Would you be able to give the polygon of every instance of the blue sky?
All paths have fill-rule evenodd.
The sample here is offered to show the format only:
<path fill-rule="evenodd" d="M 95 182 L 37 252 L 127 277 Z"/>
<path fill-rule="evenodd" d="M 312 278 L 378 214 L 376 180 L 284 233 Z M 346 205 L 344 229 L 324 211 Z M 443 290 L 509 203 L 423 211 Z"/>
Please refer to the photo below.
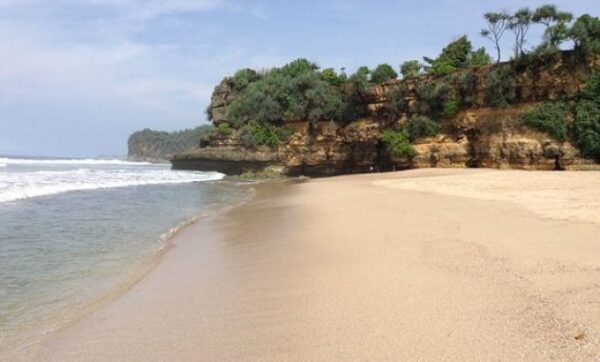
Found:
<path fill-rule="evenodd" d="M 463 34 L 467 34 L 476 47 L 485 45 L 492 52 L 491 45 L 477 34 L 484 25 L 481 15 L 490 10 L 514 10 L 523 6 L 536 7 L 547 1 L 444 0 L 436 1 L 371 1 L 335 0 L 329 1 L 143 0 L 0 0 L 0 154 L 90 157 L 101 155 L 125 155 L 128 134 L 138 129 L 174 130 L 193 127 L 207 122 L 203 111 L 208 104 L 213 87 L 225 76 L 242 67 L 267 68 L 280 65 L 299 57 L 309 58 L 324 67 L 346 68 L 349 72 L 362 65 L 374 66 L 385 61 L 397 68 L 402 61 L 436 55 L 445 44 Z M 552 3 L 577 15 L 588 13 L 597 16 L 600 12 L 600 1 L 580 0 L 560 0 Z M 539 29 L 532 29 L 529 38 L 532 45 L 539 40 Z M 509 55 L 510 45 L 507 41 L 504 54 Z"/>

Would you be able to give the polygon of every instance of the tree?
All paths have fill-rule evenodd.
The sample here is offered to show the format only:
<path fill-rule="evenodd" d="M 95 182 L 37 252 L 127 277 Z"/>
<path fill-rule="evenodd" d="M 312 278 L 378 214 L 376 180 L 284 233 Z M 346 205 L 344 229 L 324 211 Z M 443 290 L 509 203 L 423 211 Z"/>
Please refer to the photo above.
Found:
<path fill-rule="evenodd" d="M 338 75 L 336 72 L 333 68 L 326 68 L 321 71 L 321 75 L 322 79 L 332 85 L 339 85 L 344 83 L 346 79 L 341 75 Z"/>
<path fill-rule="evenodd" d="M 529 8 L 525 8 L 520 9 L 511 16 L 509 22 L 508 28 L 514 33 L 515 37 L 515 46 L 514 44 L 515 59 L 525 54 L 524 47 L 526 40 L 526 35 L 532 22 L 532 14 Z"/>
<path fill-rule="evenodd" d="M 454 41 L 450 42 L 447 46 L 443 48 L 441 53 L 435 60 L 424 56 L 424 60 L 431 65 L 425 67 L 430 74 L 437 75 L 445 75 L 450 73 L 457 69 L 468 66 L 468 61 L 471 55 L 472 46 L 466 35 L 461 37 Z"/>
<path fill-rule="evenodd" d="M 371 74 L 371 81 L 375 83 L 382 83 L 388 80 L 392 79 L 396 79 L 398 76 L 397 72 L 388 64 L 380 64 L 375 68 Z"/>
<path fill-rule="evenodd" d="M 403 76 L 404 79 L 414 78 L 419 76 L 420 73 L 423 66 L 422 65 L 419 61 L 415 60 L 411 60 L 405 62 L 401 64 L 401 72 Z"/>
<path fill-rule="evenodd" d="M 540 7 L 535 10 L 532 15 L 532 20 L 533 22 L 542 24 L 549 28 L 554 24 L 558 22 L 569 23 L 572 19 L 572 14 L 568 12 L 559 12 L 555 6 L 547 4 Z"/>
<path fill-rule="evenodd" d="M 543 24 L 546 28 L 544 32 L 544 40 L 539 49 L 544 49 L 552 51 L 558 50 L 559 44 L 568 37 L 568 28 L 566 24 L 572 20 L 573 16 L 570 12 L 559 12 L 554 5 L 543 5 L 535 10 L 532 15 L 532 21 L 535 23 Z"/>
<path fill-rule="evenodd" d="M 472 67 L 475 66 L 479 66 L 491 64 L 492 60 L 490 56 L 486 51 L 484 47 L 482 47 L 472 52 L 468 60 L 468 66 Z"/>
<path fill-rule="evenodd" d="M 579 17 L 573 25 L 569 32 L 569 37 L 575 42 L 575 50 L 585 55 L 595 54 L 600 53 L 600 21 L 597 17 L 593 17 L 587 14 L 586 14 Z"/>
<path fill-rule="evenodd" d="M 494 44 L 497 54 L 497 58 L 496 62 L 499 63 L 501 59 L 501 50 L 500 43 L 501 39 L 508 27 L 510 22 L 510 15 L 505 12 L 489 12 L 483 15 L 488 24 L 487 29 L 482 29 L 480 33 L 483 36 L 491 40 Z"/>

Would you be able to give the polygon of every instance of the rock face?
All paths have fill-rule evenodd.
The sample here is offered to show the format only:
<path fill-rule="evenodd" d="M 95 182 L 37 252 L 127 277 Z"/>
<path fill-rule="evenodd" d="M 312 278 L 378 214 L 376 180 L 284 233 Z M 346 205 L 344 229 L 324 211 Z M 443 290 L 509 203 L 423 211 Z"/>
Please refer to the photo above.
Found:
<path fill-rule="evenodd" d="M 385 128 L 405 122 L 418 107 L 417 85 L 414 80 L 403 81 L 395 80 L 374 87 L 366 104 L 369 115 L 348 124 L 325 121 L 316 122 L 298 121 L 285 124 L 294 132 L 287 140 L 275 147 L 262 146 L 248 149 L 243 145 L 237 132 L 225 136 L 214 133 L 202 140 L 201 147 L 172 158 L 173 167 L 182 169 L 215 170 L 229 174 L 238 174 L 274 165 L 283 166 L 287 175 L 323 176 L 411 168 L 436 167 L 470 167 L 513 168 L 537 170 L 582 169 L 597 166 L 593 160 L 583 158 L 575 147 L 568 142 L 560 142 L 545 134 L 524 126 L 519 120 L 519 115 L 544 101 L 553 100 L 573 100 L 583 86 L 591 69 L 600 69 L 600 61 L 593 59 L 582 63 L 568 53 L 552 63 L 526 67 L 513 64 L 516 71 L 515 96 L 509 107 L 486 107 L 486 79 L 496 66 L 490 66 L 458 71 L 452 79 L 459 79 L 464 72 L 471 72 L 473 93 L 469 106 L 463 108 L 455 116 L 442 120 L 442 132 L 436 137 L 419 139 L 413 145 L 418 154 L 411 159 L 394 157 L 387 149 L 382 140 L 382 133 Z M 233 90 L 224 82 L 215 88 L 209 110 L 215 124 L 227 122 L 227 106 L 236 96 Z M 391 120 L 381 115 L 381 110 L 389 101 L 386 96 L 390 91 L 401 87 L 407 90 L 405 97 L 407 110 Z M 419 81 L 436 83 L 440 80 L 432 77 Z"/>

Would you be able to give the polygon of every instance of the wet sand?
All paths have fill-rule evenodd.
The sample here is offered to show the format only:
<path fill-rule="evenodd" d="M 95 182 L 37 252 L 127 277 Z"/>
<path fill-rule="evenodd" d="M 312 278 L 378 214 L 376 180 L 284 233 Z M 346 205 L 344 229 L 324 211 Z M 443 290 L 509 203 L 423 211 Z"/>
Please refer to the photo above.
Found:
<path fill-rule="evenodd" d="M 600 172 L 564 173 L 481 170 L 418 170 L 405 172 L 337 177 L 292 184 L 275 183 L 260 187 L 255 201 L 186 228 L 174 239 L 174 246 L 161 261 L 143 280 L 122 296 L 51 337 L 39 350 L 37 361 L 270 360 L 542 360 L 595 361 L 600 354 Z"/>

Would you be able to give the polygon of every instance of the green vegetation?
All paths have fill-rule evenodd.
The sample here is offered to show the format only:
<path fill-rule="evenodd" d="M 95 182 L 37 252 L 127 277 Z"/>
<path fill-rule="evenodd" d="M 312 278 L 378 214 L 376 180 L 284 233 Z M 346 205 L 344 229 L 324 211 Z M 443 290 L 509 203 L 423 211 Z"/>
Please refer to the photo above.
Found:
<path fill-rule="evenodd" d="M 443 109 L 443 116 L 447 118 L 452 118 L 457 115 L 458 111 L 459 111 L 460 107 L 458 100 L 454 99 L 449 99 L 444 102 Z"/>
<path fill-rule="evenodd" d="M 417 107 L 416 112 L 417 114 L 428 115 L 436 117 L 443 112 L 443 104 L 448 92 L 450 88 L 450 84 L 447 82 L 447 78 L 436 82 L 420 82 L 415 85 L 415 92 L 417 100 Z"/>
<path fill-rule="evenodd" d="M 224 81 L 227 89 L 232 88 L 232 100 L 225 109 L 215 109 L 218 126 L 215 133 L 225 136 L 238 134 L 245 145 L 251 147 L 260 145 L 275 146 L 289 137 L 288 122 L 307 121 L 313 126 L 318 121 L 349 123 L 361 117 L 372 115 L 375 108 L 387 126 L 409 117 L 402 129 L 385 131 L 384 140 L 395 154 L 409 156 L 414 150 L 409 144 L 420 138 L 434 136 L 441 131 L 441 120 L 454 118 L 461 109 L 475 106 L 504 107 L 517 102 L 517 77 L 526 74 L 536 78 L 537 67 L 552 63 L 570 41 L 577 56 L 565 56 L 565 62 L 575 61 L 587 65 L 591 57 L 600 53 L 600 19 L 586 14 L 574 19 L 571 13 L 561 11 L 552 5 L 544 5 L 534 9 L 523 7 L 514 12 L 489 12 L 483 15 L 487 25 L 480 33 L 492 42 L 496 52 L 495 62 L 499 63 L 502 58 L 500 45 L 507 34 L 513 39 L 514 61 L 495 65 L 476 70 L 469 68 L 491 65 L 492 58 L 483 47 L 475 49 L 466 34 L 448 43 L 435 58 L 423 57 L 423 63 L 416 60 L 404 61 L 397 70 L 385 62 L 373 68 L 363 66 L 347 76 L 343 67 L 340 73 L 331 67 L 323 69 L 306 59 L 297 59 L 281 67 L 259 72 L 251 69 L 242 69 Z M 591 80 L 574 105 L 561 100 L 545 103 L 520 116 L 523 124 L 545 132 L 561 142 L 570 139 L 588 156 L 600 159 L 599 97 L 595 80 Z M 534 26 L 543 26 L 543 36 L 539 44 L 532 44 L 527 37 Z M 393 82 L 398 76 L 398 69 L 407 82 Z M 385 87 L 373 87 L 386 82 Z"/>
<path fill-rule="evenodd" d="M 431 137 L 436 135 L 440 132 L 441 128 L 440 123 L 429 118 L 425 116 L 415 115 L 407 122 L 406 126 L 406 130 L 410 141 L 413 142 L 418 139 L 427 137 Z"/>
<path fill-rule="evenodd" d="M 474 51 L 473 51 L 471 42 L 468 40 L 467 36 L 462 36 L 456 40 L 453 41 L 443 48 L 441 54 L 435 59 L 424 57 L 424 59 L 429 65 L 424 67 L 429 74 L 440 76 L 447 75 L 458 69 L 474 66 L 479 66 L 489 64 L 492 60 L 485 50 L 485 48 L 480 48 Z"/>
<path fill-rule="evenodd" d="M 480 35 L 487 38 L 492 41 L 497 54 L 496 63 L 499 63 L 501 59 L 501 40 L 504 34 L 508 28 L 510 23 L 510 15 L 505 12 L 489 12 L 484 14 L 484 18 L 487 23 L 487 28 L 481 30 Z"/>
<path fill-rule="evenodd" d="M 391 79 L 395 79 L 398 77 L 398 73 L 388 64 L 381 64 L 375 68 L 371 74 L 371 81 L 375 83 L 382 83 L 386 81 Z"/>
<path fill-rule="evenodd" d="M 516 80 L 512 71 L 509 67 L 502 66 L 495 69 L 488 74 L 486 80 L 484 92 L 485 92 L 485 100 L 487 105 L 492 106 L 505 107 L 512 103 L 516 97 Z"/>
<path fill-rule="evenodd" d="M 568 107 L 563 102 L 547 102 L 521 115 L 520 120 L 526 125 L 549 134 L 557 140 L 563 142 L 567 139 L 567 123 Z"/>
<path fill-rule="evenodd" d="M 457 90 L 460 101 L 462 105 L 470 106 L 474 100 L 476 88 L 476 81 L 474 73 L 471 71 L 467 71 L 466 73 L 460 74 L 456 80 L 457 86 Z"/>
<path fill-rule="evenodd" d="M 405 98 L 407 95 L 408 91 L 405 85 L 391 88 L 387 91 L 385 95 L 386 101 L 383 106 L 381 110 L 381 115 L 388 118 L 391 121 L 395 121 L 405 110 L 406 106 L 406 102 Z"/>
<path fill-rule="evenodd" d="M 351 95 L 345 92 L 345 88 L 340 86 L 346 79 L 329 68 L 320 73 L 317 66 L 305 59 L 298 59 L 280 68 L 275 68 L 267 72 L 261 77 L 247 84 L 227 109 L 227 119 L 235 129 L 252 121 L 257 121 L 273 125 L 279 125 L 283 122 L 301 120 L 315 121 L 320 120 L 349 121 L 355 118 L 354 112 L 348 112 Z"/>
<path fill-rule="evenodd" d="M 261 145 L 265 145 L 273 147 L 279 145 L 281 142 L 286 140 L 292 133 L 287 127 L 278 127 L 266 124 L 256 121 L 252 121 L 240 129 L 240 139 L 246 147 L 253 147 Z"/>
<path fill-rule="evenodd" d="M 416 152 L 412 145 L 410 144 L 408 134 L 405 130 L 400 131 L 396 131 L 389 129 L 383 132 L 382 138 L 383 142 L 387 145 L 388 150 L 394 155 L 400 157 L 404 157 L 411 158 L 416 156 Z"/>
<path fill-rule="evenodd" d="M 576 144 L 584 156 L 592 158 L 600 161 L 600 72 L 595 72 L 590 78 L 575 105 L 575 118 L 572 125 L 573 136 Z"/>
<path fill-rule="evenodd" d="M 165 132 L 146 129 L 132 133 L 128 140 L 128 156 L 133 159 L 140 160 L 166 160 L 175 154 L 184 152 L 195 147 L 198 147 L 201 136 L 209 133 L 214 129 L 212 126 L 206 125 L 197 128 L 174 132 Z"/>
<path fill-rule="evenodd" d="M 571 29 L 567 30 L 568 37 L 574 41 L 575 45 L 575 50 L 579 53 L 586 56 L 600 53 L 600 19 L 591 16 L 587 14 L 581 16 L 576 20 Z"/>
<path fill-rule="evenodd" d="M 218 133 L 225 136 L 231 135 L 233 133 L 233 129 L 231 127 L 228 123 L 225 122 L 223 123 L 218 124 L 217 129 Z"/>
<path fill-rule="evenodd" d="M 233 88 L 238 91 L 244 90 L 249 84 L 257 81 L 260 79 L 260 75 L 254 70 L 247 68 L 237 71 L 231 80 Z"/>
<path fill-rule="evenodd" d="M 584 89 L 580 92 L 572 110 L 565 102 L 547 102 L 521 115 L 521 121 L 527 125 L 547 133 L 559 141 L 565 141 L 570 137 L 572 141 L 579 149 L 585 157 L 593 158 L 600 161 L 600 72 L 595 72 L 589 78 Z M 569 124 L 569 117 L 574 114 L 573 121 Z"/>
<path fill-rule="evenodd" d="M 422 68 L 423 67 L 421 63 L 419 61 L 415 60 L 411 60 L 405 62 L 401 64 L 401 74 L 403 75 L 403 79 L 406 79 L 415 78 L 419 76 Z"/>

